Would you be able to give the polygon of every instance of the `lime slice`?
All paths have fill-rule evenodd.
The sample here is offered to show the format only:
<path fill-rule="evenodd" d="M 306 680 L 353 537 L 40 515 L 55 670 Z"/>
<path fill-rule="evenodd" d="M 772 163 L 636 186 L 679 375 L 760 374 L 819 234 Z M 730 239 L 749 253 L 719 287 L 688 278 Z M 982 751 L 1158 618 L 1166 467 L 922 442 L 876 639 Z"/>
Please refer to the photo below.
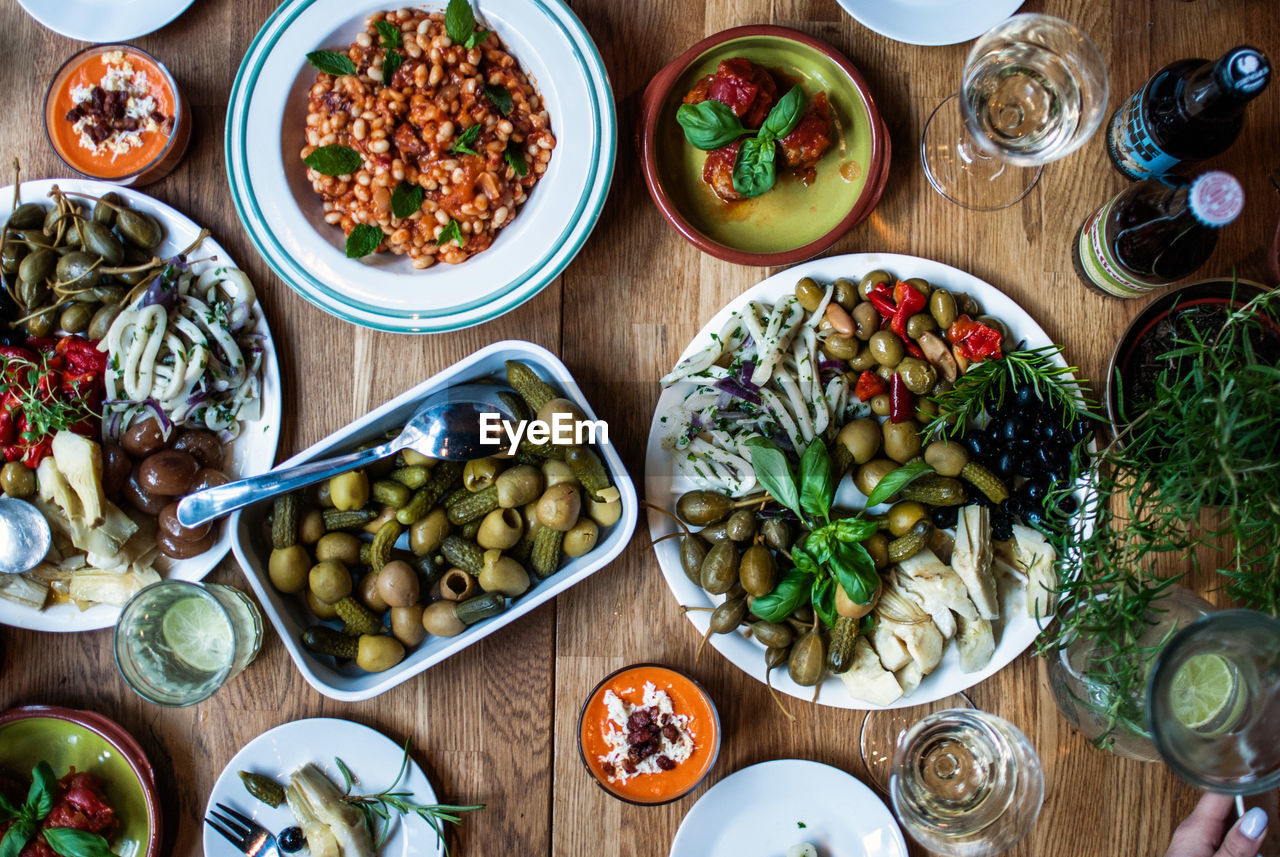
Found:
<path fill-rule="evenodd" d="M 1180 723 L 1190 729 L 1202 728 L 1221 716 L 1236 697 L 1236 671 L 1232 664 L 1220 655 L 1208 653 L 1193 656 L 1180 666 L 1172 681 L 1171 694 L 1172 712 Z"/>
<path fill-rule="evenodd" d="M 232 628 L 223 610 L 202 596 L 192 595 L 176 601 L 166 612 L 162 621 L 162 632 L 166 643 L 177 657 L 196 670 L 213 673 L 228 667 L 235 651 Z"/>

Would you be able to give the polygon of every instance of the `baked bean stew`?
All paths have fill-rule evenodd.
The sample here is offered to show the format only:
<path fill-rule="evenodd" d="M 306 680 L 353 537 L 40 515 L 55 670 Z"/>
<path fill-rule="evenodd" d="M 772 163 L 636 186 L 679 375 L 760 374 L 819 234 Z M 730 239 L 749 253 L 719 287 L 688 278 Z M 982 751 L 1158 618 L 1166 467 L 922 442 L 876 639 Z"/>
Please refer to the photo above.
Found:
<path fill-rule="evenodd" d="M 352 74 L 318 73 L 309 95 L 304 159 L 323 146 L 347 147 L 360 155 L 361 166 L 348 174 L 326 175 L 308 166 L 308 177 L 323 201 L 326 223 L 340 226 L 348 236 L 361 223 L 380 229 L 384 237 L 377 249 L 409 256 L 415 268 L 424 269 L 439 261 L 458 264 L 489 247 L 499 229 L 509 224 L 547 168 L 555 142 L 542 98 L 495 33 L 488 33 L 471 49 L 456 43 L 447 35 L 444 15 L 413 8 L 373 14 L 346 53 L 356 72 Z M 405 217 L 395 216 L 418 199 L 421 187 L 420 205 Z M 384 86 L 384 62 L 392 64 Z"/>

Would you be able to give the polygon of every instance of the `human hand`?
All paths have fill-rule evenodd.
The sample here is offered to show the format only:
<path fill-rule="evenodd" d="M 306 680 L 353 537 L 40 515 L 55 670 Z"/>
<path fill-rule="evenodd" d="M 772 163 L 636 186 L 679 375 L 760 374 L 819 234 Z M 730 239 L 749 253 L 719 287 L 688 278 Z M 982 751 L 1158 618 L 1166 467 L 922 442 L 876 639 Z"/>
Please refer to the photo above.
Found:
<path fill-rule="evenodd" d="M 1234 809 L 1234 799 L 1226 795 L 1205 793 L 1192 812 L 1176 829 L 1165 857 L 1254 857 L 1258 854 L 1265 835 L 1268 821 L 1266 811 L 1260 807 L 1251 808 L 1228 830 L 1228 823 Z"/>

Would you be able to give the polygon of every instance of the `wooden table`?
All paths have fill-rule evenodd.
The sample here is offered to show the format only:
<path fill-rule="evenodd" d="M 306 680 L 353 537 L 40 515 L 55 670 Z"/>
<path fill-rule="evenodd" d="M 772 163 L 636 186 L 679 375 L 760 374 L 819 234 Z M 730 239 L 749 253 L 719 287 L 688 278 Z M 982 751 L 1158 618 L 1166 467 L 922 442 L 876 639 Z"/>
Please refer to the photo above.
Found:
<path fill-rule="evenodd" d="M 916 156 L 921 124 L 935 105 L 956 87 L 967 46 L 923 48 L 894 43 L 859 26 L 831 0 L 574 0 L 573 4 L 602 51 L 617 96 L 621 142 L 612 193 L 594 235 L 560 279 L 524 307 L 490 324 L 450 335 L 415 338 L 370 332 L 333 319 L 297 297 L 256 257 L 233 211 L 224 170 L 222 140 L 227 95 L 243 51 L 275 5 L 271 0 L 199 0 L 177 22 L 137 42 L 169 65 L 192 104 L 197 128 L 184 164 L 149 192 L 208 226 L 258 284 L 284 368 L 287 414 L 279 452 L 282 459 L 484 344 L 508 337 L 532 339 L 561 355 L 598 409 L 637 482 L 642 477 L 644 440 L 662 376 L 694 333 L 719 307 L 770 272 L 726 264 L 699 253 L 664 222 L 645 191 L 632 145 L 641 89 L 660 67 L 699 38 L 729 26 L 767 22 L 795 27 L 833 42 L 866 74 L 891 132 L 895 157 L 885 197 L 869 220 L 852 230 L 831 252 L 891 251 L 933 258 L 970 271 L 1018 299 L 1089 377 L 1100 378 L 1113 342 L 1140 303 L 1104 299 L 1086 290 L 1071 271 L 1069 242 L 1085 215 L 1124 185 L 1107 163 L 1100 133 L 1072 157 L 1048 167 L 1039 186 L 1020 206 L 980 215 L 950 205 L 928 187 Z M 364 722 L 398 739 L 409 736 L 439 793 L 455 802 L 489 804 L 462 827 L 456 854 L 664 856 L 682 816 L 706 787 L 665 808 L 632 808 L 603 794 L 583 770 L 574 741 L 579 706 L 597 679 L 628 662 L 659 661 L 690 670 L 717 699 L 724 725 L 724 748 L 711 781 L 752 763 L 786 757 L 812 758 L 862 775 L 857 746 L 862 713 L 793 704 L 799 722 L 785 721 L 760 685 L 710 650 L 695 664 L 697 637 L 664 584 L 642 528 L 620 559 L 559 599 L 427 673 L 367 703 L 340 705 L 306 686 L 272 632 L 255 664 L 205 704 L 171 711 L 134 697 L 114 668 L 109 631 L 62 636 L 1 629 L 0 707 L 43 702 L 98 710 L 118 720 L 140 739 L 157 768 L 165 805 L 167 854 L 199 854 L 202 809 L 215 777 L 238 748 L 265 729 L 298 718 L 330 715 Z M 977 705 L 1011 719 L 1029 735 L 1044 761 L 1048 789 L 1040 821 L 1015 855 L 1158 855 L 1197 795 L 1161 766 L 1124 761 L 1093 749 L 1063 721 L 1051 699 L 1042 662 L 1026 654 L 971 692 Z M 1164 63 L 1188 56 L 1213 56 L 1246 39 L 1280 61 L 1280 19 L 1271 0 L 1050 0 L 1025 6 L 1074 20 L 1093 36 L 1111 66 L 1112 107 Z M 46 31 L 9 1 L 0 8 L 5 47 L 0 79 L 10 100 L 0 132 L 0 161 L 19 155 L 27 178 L 66 175 L 44 138 L 39 118 L 47 80 L 79 45 Z M 1245 133 L 1232 150 L 1212 163 L 1241 179 L 1248 199 L 1242 219 L 1227 228 L 1206 272 L 1266 279 L 1263 255 L 1279 203 L 1264 174 L 1280 164 L 1280 85 L 1274 85 L 1251 108 Z M 239 574 L 229 560 L 214 579 L 234 582 Z"/>

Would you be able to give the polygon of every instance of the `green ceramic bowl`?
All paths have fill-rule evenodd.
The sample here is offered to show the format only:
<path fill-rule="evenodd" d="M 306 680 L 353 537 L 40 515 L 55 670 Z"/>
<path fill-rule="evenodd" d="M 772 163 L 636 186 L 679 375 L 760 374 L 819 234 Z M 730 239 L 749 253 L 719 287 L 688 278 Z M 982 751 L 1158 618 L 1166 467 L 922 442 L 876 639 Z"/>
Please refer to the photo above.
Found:
<path fill-rule="evenodd" d="M 140 746 L 122 727 L 100 714 L 57 707 L 27 706 L 0 713 L 0 765 L 25 778 L 40 760 L 47 761 L 60 779 L 70 768 L 99 775 L 106 783 L 106 794 L 120 821 L 120 829 L 110 843 L 120 857 L 154 857 L 161 852 L 161 817 L 152 768 Z"/>
<path fill-rule="evenodd" d="M 741 264 L 772 266 L 793 264 L 825 250 L 873 210 L 883 191 L 889 164 L 889 137 L 864 79 L 850 61 L 825 42 L 795 30 L 771 26 L 748 26 L 726 30 L 696 44 L 657 74 L 644 93 L 638 143 L 646 183 L 656 204 L 681 234 L 701 249 L 718 258 Z M 816 166 L 816 179 L 808 188 L 790 174 L 780 174 L 774 189 L 756 198 L 726 204 L 700 179 L 706 154 L 686 142 L 674 115 L 684 96 L 699 79 L 714 72 L 720 60 L 742 56 L 772 72 L 784 86 L 800 83 L 810 97 L 825 89 L 831 108 L 836 131 L 834 142 Z"/>

